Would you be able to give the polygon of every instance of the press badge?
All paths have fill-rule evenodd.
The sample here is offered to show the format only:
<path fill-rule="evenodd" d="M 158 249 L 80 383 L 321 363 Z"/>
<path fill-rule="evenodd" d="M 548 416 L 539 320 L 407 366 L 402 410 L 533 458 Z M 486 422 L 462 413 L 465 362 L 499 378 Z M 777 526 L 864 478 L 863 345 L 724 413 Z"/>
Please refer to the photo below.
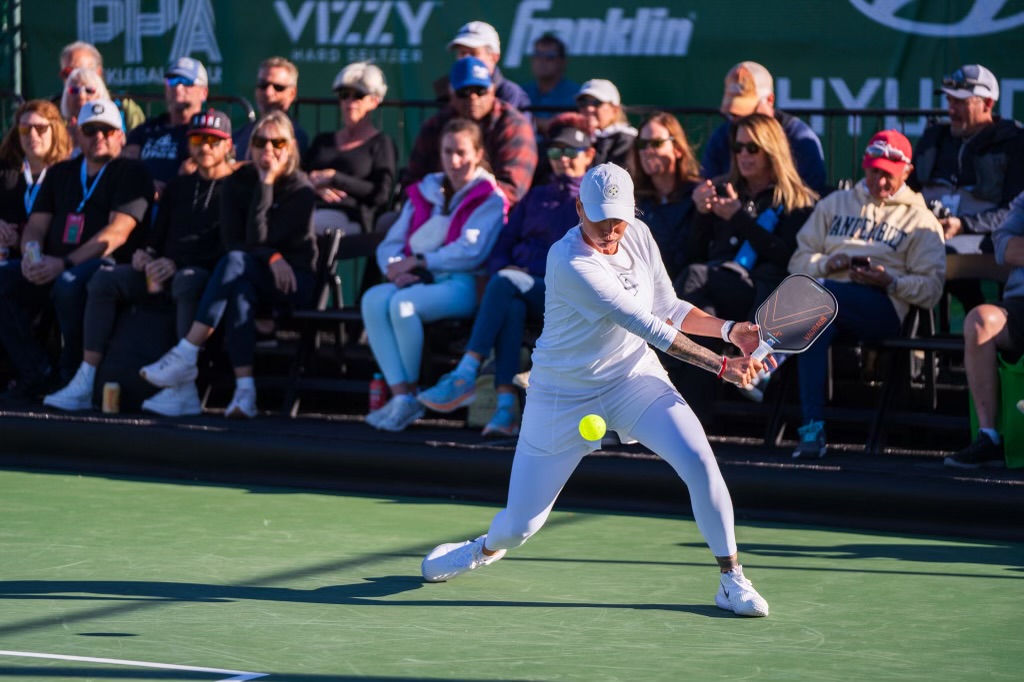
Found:
<path fill-rule="evenodd" d="M 79 244 L 84 230 L 84 214 L 80 213 L 68 213 L 63 236 L 63 244 Z"/>

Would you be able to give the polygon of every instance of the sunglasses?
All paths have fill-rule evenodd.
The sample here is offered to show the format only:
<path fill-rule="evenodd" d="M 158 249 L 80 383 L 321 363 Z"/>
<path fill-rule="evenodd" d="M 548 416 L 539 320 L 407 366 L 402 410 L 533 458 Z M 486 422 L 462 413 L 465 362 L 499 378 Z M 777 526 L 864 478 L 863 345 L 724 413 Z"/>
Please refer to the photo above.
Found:
<path fill-rule="evenodd" d="M 731 147 L 733 153 L 738 155 L 744 150 L 751 155 L 755 155 L 761 151 L 761 147 L 753 142 L 748 142 L 744 143 L 738 142 L 734 142 Z"/>
<path fill-rule="evenodd" d="M 264 90 L 269 87 L 272 87 L 277 93 L 283 92 L 288 89 L 291 85 L 282 84 L 270 82 L 271 81 L 262 80 L 257 82 L 257 90 Z"/>
<path fill-rule="evenodd" d="M 97 88 L 89 86 L 68 85 L 68 92 L 73 95 L 77 95 L 84 91 L 87 95 L 95 95 L 97 92 Z"/>
<path fill-rule="evenodd" d="M 348 88 L 338 89 L 336 93 L 338 101 L 358 100 L 367 96 L 367 93 L 363 93 L 353 89 Z"/>
<path fill-rule="evenodd" d="M 648 149 L 656 149 L 662 146 L 666 143 L 674 139 L 672 136 L 662 138 L 654 138 L 646 139 L 638 138 L 636 141 L 637 148 L 642 151 Z"/>
<path fill-rule="evenodd" d="M 189 144 L 196 147 L 206 144 L 213 148 L 217 147 L 222 143 L 224 138 L 219 137 L 214 135 L 197 133 L 198 134 L 190 134 L 188 137 Z"/>
<path fill-rule="evenodd" d="M 592 107 L 597 108 L 601 106 L 602 102 L 596 98 L 588 97 L 582 97 L 577 100 L 577 106 L 582 109 L 584 109 Z"/>
<path fill-rule="evenodd" d="M 553 60 L 559 59 L 561 55 L 555 51 L 537 51 L 532 54 L 532 58 L 536 59 Z"/>
<path fill-rule="evenodd" d="M 489 88 L 481 86 L 468 86 L 457 90 L 455 94 L 461 99 L 469 99 L 471 95 L 475 95 L 477 97 L 482 97 L 487 94 Z"/>
<path fill-rule="evenodd" d="M 574 159 L 586 151 L 586 149 L 567 147 L 553 146 L 555 147 L 549 147 L 546 152 L 549 159 L 553 160 L 557 160 L 563 157 L 570 159 Z"/>
<path fill-rule="evenodd" d="M 28 136 L 33 129 L 39 136 L 44 135 L 51 127 L 50 122 L 45 124 L 18 124 L 18 133 L 23 136 Z"/>
<path fill-rule="evenodd" d="M 83 135 L 88 138 L 93 138 L 102 133 L 104 137 L 108 137 L 115 133 L 118 129 L 102 124 L 88 124 L 88 123 L 80 127 L 80 130 Z"/>
<path fill-rule="evenodd" d="M 251 148 L 263 150 L 269 144 L 275 149 L 279 150 L 285 148 L 288 144 L 290 140 L 286 138 L 269 138 L 258 135 L 252 136 L 251 144 Z"/>
<path fill-rule="evenodd" d="M 65 80 L 69 77 L 71 73 L 76 67 L 72 66 L 68 66 L 61 69 L 59 73 L 61 80 Z"/>
<path fill-rule="evenodd" d="M 166 77 L 166 85 L 172 88 L 179 86 L 180 85 L 187 87 L 191 87 L 195 84 L 195 80 L 181 76 Z"/>
<path fill-rule="evenodd" d="M 911 159 L 904 154 L 901 150 L 882 141 L 871 143 L 865 150 L 865 156 L 874 159 L 882 158 L 895 162 L 910 163 Z"/>

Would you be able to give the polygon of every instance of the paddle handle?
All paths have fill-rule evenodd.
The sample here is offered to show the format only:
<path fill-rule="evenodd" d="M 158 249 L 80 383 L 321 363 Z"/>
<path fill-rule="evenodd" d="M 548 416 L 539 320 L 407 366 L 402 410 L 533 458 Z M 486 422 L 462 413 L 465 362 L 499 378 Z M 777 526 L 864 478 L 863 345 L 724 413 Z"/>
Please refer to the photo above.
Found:
<path fill-rule="evenodd" d="M 773 352 L 773 348 L 766 342 L 762 339 L 759 344 L 758 348 L 751 354 L 752 358 L 762 361 L 770 354 Z"/>

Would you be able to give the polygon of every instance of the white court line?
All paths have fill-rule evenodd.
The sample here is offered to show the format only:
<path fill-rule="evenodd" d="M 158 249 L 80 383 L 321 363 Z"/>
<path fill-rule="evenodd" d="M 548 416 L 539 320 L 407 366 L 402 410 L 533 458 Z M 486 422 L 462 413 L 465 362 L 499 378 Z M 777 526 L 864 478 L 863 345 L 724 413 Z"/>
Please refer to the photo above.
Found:
<path fill-rule="evenodd" d="M 88 657 L 67 655 L 12 651 L 0 650 L 0 655 L 19 657 L 37 658 L 98 663 L 161 669 L 230 674 L 232 677 L 221 679 L 214 682 L 242 682 L 268 676 L 270 673 L 258 673 L 224 669 L 189 666 L 105 658 Z"/>

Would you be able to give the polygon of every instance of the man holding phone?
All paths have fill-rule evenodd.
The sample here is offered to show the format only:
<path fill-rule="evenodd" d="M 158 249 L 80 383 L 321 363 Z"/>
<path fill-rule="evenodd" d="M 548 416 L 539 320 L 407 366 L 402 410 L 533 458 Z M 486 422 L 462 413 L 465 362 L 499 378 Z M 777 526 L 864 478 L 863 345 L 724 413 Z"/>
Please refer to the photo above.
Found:
<path fill-rule="evenodd" d="M 866 177 L 849 190 L 834 192 L 818 203 L 809 219 L 797 235 L 797 248 L 789 263 L 789 271 L 822 278 L 826 287 L 837 297 L 839 312 L 834 322 L 809 351 L 798 356 L 801 404 L 805 424 L 799 429 L 801 439 L 793 457 L 822 457 L 828 449 L 823 422 L 828 365 L 828 348 L 837 333 L 867 342 L 897 335 L 911 306 L 934 307 L 942 293 L 945 269 L 945 253 L 942 228 L 921 195 L 905 184 L 913 168 L 911 144 L 903 134 L 891 129 L 874 134 L 865 150 L 862 164 Z"/>

